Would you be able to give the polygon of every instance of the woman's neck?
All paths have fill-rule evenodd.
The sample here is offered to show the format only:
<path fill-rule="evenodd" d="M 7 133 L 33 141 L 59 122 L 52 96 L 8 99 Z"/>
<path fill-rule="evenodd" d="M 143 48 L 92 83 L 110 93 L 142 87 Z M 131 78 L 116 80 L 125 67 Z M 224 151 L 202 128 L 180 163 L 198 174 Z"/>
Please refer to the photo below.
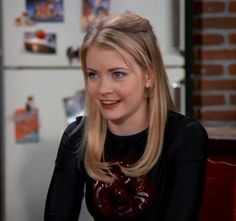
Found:
<path fill-rule="evenodd" d="M 111 132 L 116 135 L 125 136 L 136 134 L 144 130 L 148 127 L 148 122 L 145 118 L 144 120 L 135 121 L 135 122 L 130 121 L 122 122 L 113 122 L 109 121 L 108 123 L 108 127 Z"/>

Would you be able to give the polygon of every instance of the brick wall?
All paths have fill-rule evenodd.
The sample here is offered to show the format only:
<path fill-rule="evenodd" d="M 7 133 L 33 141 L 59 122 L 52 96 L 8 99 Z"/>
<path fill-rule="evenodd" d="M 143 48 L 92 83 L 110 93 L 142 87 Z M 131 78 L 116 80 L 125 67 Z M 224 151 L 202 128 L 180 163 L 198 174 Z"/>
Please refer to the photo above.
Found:
<path fill-rule="evenodd" d="M 194 54 L 193 68 L 194 76 L 194 97 L 193 101 L 194 107 L 194 115 L 202 121 L 207 126 L 236 126 L 236 0 L 193 0 L 194 4 L 194 28 L 193 32 Z"/>

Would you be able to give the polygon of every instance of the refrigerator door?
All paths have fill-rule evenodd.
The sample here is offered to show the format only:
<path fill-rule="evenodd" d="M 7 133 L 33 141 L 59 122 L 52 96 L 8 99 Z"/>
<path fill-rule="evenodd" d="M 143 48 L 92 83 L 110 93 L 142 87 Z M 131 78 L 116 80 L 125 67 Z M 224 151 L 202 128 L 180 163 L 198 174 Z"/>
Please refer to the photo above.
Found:
<path fill-rule="evenodd" d="M 4 75 L 5 80 L 4 95 L 4 101 L 5 105 L 4 110 L 5 116 L 4 129 L 5 133 L 4 142 L 4 191 L 4 203 L 5 221 L 10 221 L 14 220 L 23 221 L 42 221 L 46 196 L 54 165 L 56 155 L 61 136 L 67 124 L 66 116 L 63 105 L 63 99 L 74 95 L 76 91 L 84 88 L 83 78 L 81 71 L 77 69 L 65 70 L 20 70 L 5 70 Z M 39 111 L 39 141 L 35 143 L 16 143 L 15 136 L 15 126 L 14 111 L 25 106 L 25 100 L 29 95 L 34 96 L 35 104 Z M 182 80 L 184 73 L 182 68 L 167 69 L 171 85 Z M 81 215 L 79 220 L 84 221 L 90 221 L 92 220 L 87 211 L 85 204 L 83 202 Z M 174 87 L 171 95 L 175 96 Z M 181 99 L 181 102 L 185 101 Z"/>
<path fill-rule="evenodd" d="M 76 91 L 82 89 L 84 86 L 82 73 L 78 69 L 64 70 L 22 70 L 6 70 L 4 73 L 5 82 L 4 93 L 4 114 L 4 128 L 5 132 L 4 143 L 4 177 L 3 181 L 4 187 L 4 203 L 5 221 L 11 221 L 15 220 L 22 221 L 42 221 L 46 196 L 51 178 L 60 139 L 63 132 L 67 125 L 67 121 L 64 107 L 63 99 L 74 95 Z M 17 143 L 15 137 L 15 123 L 14 112 L 18 109 L 24 107 L 26 99 L 29 95 L 34 97 L 34 106 L 38 108 L 39 118 L 39 138 L 38 142 L 33 142 Z"/>
<path fill-rule="evenodd" d="M 29 2 L 33 5 L 34 1 L 26 0 L 22 1 L 16 0 L 2 0 L 3 35 L 4 67 L 29 67 L 38 66 L 42 67 L 49 66 L 70 66 L 67 57 L 67 51 L 68 47 L 72 47 L 74 50 L 78 48 L 82 40 L 83 34 L 80 23 L 81 17 L 81 1 L 77 0 L 72 0 L 54 1 L 57 2 L 62 2 L 62 14 L 63 18 L 62 21 L 48 22 L 37 22 L 33 25 L 27 25 L 23 24 L 19 25 L 15 24 L 17 19 L 22 19 L 27 9 L 27 2 Z M 45 42 L 45 39 L 41 39 L 40 45 L 55 44 L 55 53 L 49 53 L 43 54 L 28 52 L 25 48 L 26 34 L 33 33 L 38 31 L 42 31 L 46 34 L 51 34 L 52 38 Z M 80 64 L 76 63 L 74 65 L 78 66 Z M 36 39 L 31 38 L 32 41 Z M 40 2 L 46 2 L 45 0 Z"/>
<path fill-rule="evenodd" d="M 82 1 L 71 0 L 69 1 L 62 1 L 62 5 L 63 21 L 59 22 L 38 22 L 34 25 L 28 26 L 23 25 L 17 28 L 14 23 L 19 16 L 26 11 L 26 5 L 25 1 L 7 0 L 3 0 L 3 34 L 4 66 L 10 67 L 41 66 L 70 66 L 66 54 L 68 47 L 78 48 L 81 43 L 84 34 L 81 23 Z M 110 14 L 127 11 L 132 11 L 144 16 L 150 20 L 157 35 L 164 58 L 165 64 L 168 66 L 181 66 L 184 62 L 183 56 L 178 51 L 182 50 L 184 40 L 183 21 L 183 0 L 149 0 L 147 4 L 146 0 L 110 0 Z M 27 33 L 33 33 L 38 30 L 42 30 L 49 34 L 53 34 L 55 41 L 56 54 L 51 54 L 41 55 L 27 52 L 25 48 L 24 43 L 26 40 Z M 79 65 L 77 62 L 73 65 Z"/>

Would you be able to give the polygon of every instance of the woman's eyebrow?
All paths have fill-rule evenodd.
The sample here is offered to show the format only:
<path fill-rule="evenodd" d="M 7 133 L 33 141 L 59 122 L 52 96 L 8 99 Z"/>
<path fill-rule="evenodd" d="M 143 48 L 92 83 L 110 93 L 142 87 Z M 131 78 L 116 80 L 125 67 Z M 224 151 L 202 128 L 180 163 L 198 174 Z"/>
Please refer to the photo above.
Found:
<path fill-rule="evenodd" d="M 128 71 L 129 69 L 125 67 L 116 67 L 108 69 L 109 72 L 120 70 L 124 70 Z M 87 71 L 100 72 L 92 68 L 86 68 Z"/>
<path fill-rule="evenodd" d="M 112 68 L 108 69 L 108 71 L 112 71 L 121 70 L 130 70 L 128 68 L 122 67 L 114 67 L 116 68 Z"/>
<path fill-rule="evenodd" d="M 86 68 L 86 71 L 89 71 L 98 72 L 94 69 L 90 68 Z"/>

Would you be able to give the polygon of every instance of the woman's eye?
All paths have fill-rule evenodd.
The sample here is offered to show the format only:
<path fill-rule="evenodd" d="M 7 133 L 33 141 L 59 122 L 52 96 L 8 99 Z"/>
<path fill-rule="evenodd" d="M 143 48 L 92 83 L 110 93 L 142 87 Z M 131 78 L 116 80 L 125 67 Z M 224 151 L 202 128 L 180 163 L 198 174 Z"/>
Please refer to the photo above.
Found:
<path fill-rule="evenodd" d="M 88 72 L 87 75 L 89 79 L 94 80 L 98 79 L 98 77 L 99 77 L 97 73 L 93 72 Z"/>
<path fill-rule="evenodd" d="M 113 78 L 118 79 L 120 79 L 126 76 L 126 73 L 122 72 L 119 72 L 117 71 L 112 73 Z"/>

